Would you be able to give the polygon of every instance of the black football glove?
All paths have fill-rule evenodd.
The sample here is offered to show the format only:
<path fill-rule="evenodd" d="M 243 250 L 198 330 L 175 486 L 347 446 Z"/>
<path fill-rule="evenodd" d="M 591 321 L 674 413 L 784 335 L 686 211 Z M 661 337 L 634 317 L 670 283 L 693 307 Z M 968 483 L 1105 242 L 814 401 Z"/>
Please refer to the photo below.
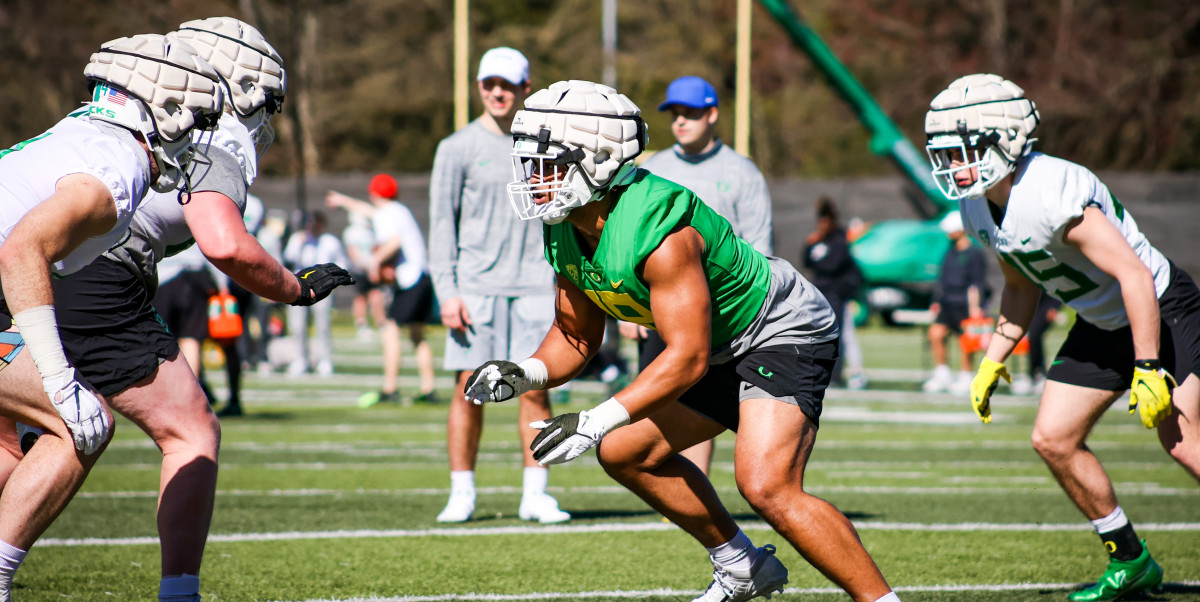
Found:
<path fill-rule="evenodd" d="M 477 405 L 481 405 L 486 402 L 502 402 L 522 395 L 530 390 L 530 385 L 523 368 L 513 362 L 498 360 L 493 360 L 485 363 L 475 370 L 467 382 L 464 392 L 467 399 Z"/>
<path fill-rule="evenodd" d="M 301 289 L 300 296 L 290 305 L 299 306 L 310 306 L 326 298 L 338 286 L 354 284 L 355 280 L 346 270 L 332 263 L 327 263 L 305 268 L 295 273 Z"/>

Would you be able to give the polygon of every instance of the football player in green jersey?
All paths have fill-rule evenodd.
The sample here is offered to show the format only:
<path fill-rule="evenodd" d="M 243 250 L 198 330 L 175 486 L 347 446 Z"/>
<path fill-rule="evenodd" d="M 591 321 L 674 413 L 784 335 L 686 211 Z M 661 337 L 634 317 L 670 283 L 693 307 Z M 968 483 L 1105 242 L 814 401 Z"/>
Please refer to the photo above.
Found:
<path fill-rule="evenodd" d="M 599 461 L 609 474 L 707 547 L 715 570 L 712 584 L 697 600 L 743 601 L 782 590 L 788 572 L 773 554 L 773 546 L 755 547 L 724 508 L 703 472 L 677 453 L 728 429 L 737 431 L 735 471 L 738 487 L 753 508 L 819 570 L 860 602 L 897 600 L 849 522 L 834 506 L 803 491 L 803 472 L 816 438 L 824 395 L 838 351 L 838 330 L 832 309 L 818 291 L 786 261 L 765 256 L 733 234 L 730 225 L 689 190 L 635 167 L 632 160 L 645 148 L 647 134 L 637 106 L 610 87 L 582 81 L 559 82 L 530 96 L 513 120 L 515 181 L 509 186 L 510 199 L 521 218 L 545 221 L 546 255 L 558 278 L 555 324 L 533 356 L 519 363 L 492 361 L 480 366 L 468 381 L 465 394 L 477 403 L 504 401 L 531 390 L 564 384 L 580 372 L 601 344 L 606 314 L 659 331 L 667 348 L 627 387 L 594 408 L 533 423 L 541 431 L 530 446 L 540 464 L 569 462 L 597 444 Z"/>

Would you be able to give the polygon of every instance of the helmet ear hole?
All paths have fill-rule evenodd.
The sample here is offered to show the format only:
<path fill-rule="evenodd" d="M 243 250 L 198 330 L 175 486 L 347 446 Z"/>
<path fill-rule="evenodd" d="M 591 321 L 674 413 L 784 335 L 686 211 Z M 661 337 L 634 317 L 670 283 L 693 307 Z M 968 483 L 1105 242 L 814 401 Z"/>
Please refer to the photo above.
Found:
<path fill-rule="evenodd" d="M 606 161 L 611 157 L 611 153 L 606 149 L 602 149 L 595 153 L 592 161 L 596 164 L 604 163 Z"/>

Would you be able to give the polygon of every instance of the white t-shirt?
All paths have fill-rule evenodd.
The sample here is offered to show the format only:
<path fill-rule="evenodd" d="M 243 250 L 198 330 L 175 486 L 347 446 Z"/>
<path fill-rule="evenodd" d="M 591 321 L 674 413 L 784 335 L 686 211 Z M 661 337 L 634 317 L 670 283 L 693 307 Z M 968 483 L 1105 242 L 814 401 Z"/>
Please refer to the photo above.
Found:
<path fill-rule="evenodd" d="M 400 236 L 401 244 L 396 263 L 396 286 L 402 290 L 410 288 L 418 282 L 421 276 L 429 271 L 425 240 L 418 223 L 409 209 L 399 202 L 390 202 L 376 210 L 371 221 L 377 245 L 384 244 L 396 236 Z"/>
<path fill-rule="evenodd" d="M 1168 261 L 1138 229 L 1132 216 L 1093 173 L 1078 164 L 1035 152 L 1019 165 L 1001 227 L 995 224 L 985 198 L 980 196 L 960 200 L 960 209 L 966 231 L 1047 292 L 1067 304 L 1089 323 L 1107 330 L 1122 328 L 1129 324 L 1119 283 L 1116 279 L 1099 269 L 1077 248 L 1063 241 L 1064 227 L 1090 207 L 1097 207 L 1121 233 L 1153 275 L 1158 297 L 1166 290 L 1170 277 Z"/>
<path fill-rule="evenodd" d="M 0 154 L 0 244 L 6 239 L 21 218 L 40 203 L 54 195 L 58 181 L 65 176 L 82 173 L 94 176 L 107 187 L 115 203 L 117 218 L 113 227 L 106 233 L 87 239 L 65 258 L 52 266 L 53 272 L 59 275 L 69 274 L 85 266 L 109 248 L 120 242 L 125 236 L 134 213 L 149 188 L 150 168 L 148 155 L 128 130 L 100 122 L 93 122 L 80 113 L 63 119 L 40 136 L 16 145 Z"/>

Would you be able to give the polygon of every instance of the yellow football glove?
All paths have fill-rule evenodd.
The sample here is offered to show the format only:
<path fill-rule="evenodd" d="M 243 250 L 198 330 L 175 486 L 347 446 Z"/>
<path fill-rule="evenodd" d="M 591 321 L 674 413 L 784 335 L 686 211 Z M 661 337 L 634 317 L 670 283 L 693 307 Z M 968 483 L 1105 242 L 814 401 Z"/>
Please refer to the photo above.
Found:
<path fill-rule="evenodd" d="M 1172 413 L 1171 390 L 1178 385 L 1171 375 L 1162 368 L 1159 360 L 1136 360 L 1130 396 L 1129 413 L 1132 414 L 1137 410 L 1144 426 L 1149 429 L 1155 428 L 1161 421 Z"/>
<path fill-rule="evenodd" d="M 1011 384 L 1012 380 L 1004 364 L 994 361 L 985 356 L 980 365 L 978 372 L 971 383 L 970 390 L 972 407 L 983 423 L 991 423 L 990 398 L 998 384 L 998 379 L 1003 378 Z"/>

